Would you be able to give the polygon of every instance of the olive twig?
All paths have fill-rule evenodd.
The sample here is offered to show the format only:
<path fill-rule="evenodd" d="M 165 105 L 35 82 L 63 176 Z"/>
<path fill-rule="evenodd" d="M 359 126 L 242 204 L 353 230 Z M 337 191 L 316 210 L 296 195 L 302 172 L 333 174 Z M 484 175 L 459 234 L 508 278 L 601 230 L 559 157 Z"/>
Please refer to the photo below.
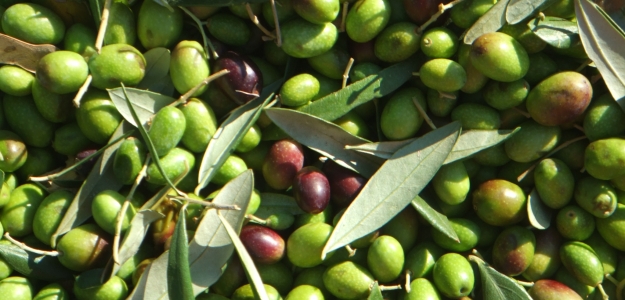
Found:
<path fill-rule="evenodd" d="M 536 168 L 536 167 L 542 160 L 551 156 L 560 150 L 576 142 L 587 138 L 586 136 L 582 136 L 567 141 L 557 147 L 540 159 L 536 161 L 533 165 L 517 177 L 517 181 L 519 182 L 524 179 L 527 174 Z"/>
<path fill-rule="evenodd" d="M 406 271 L 405 269 L 405 287 L 406 293 L 410 293 L 411 289 L 411 271 L 407 269 Z"/>
<path fill-rule="evenodd" d="M 516 280 L 516 283 L 524 287 L 533 287 L 534 285 L 534 283 L 532 282 L 528 282 L 524 281 Z"/>
<path fill-rule="evenodd" d="M 347 84 L 347 81 L 349 77 L 349 74 L 353 65 L 354 61 L 353 57 L 350 57 L 344 72 L 342 76 L 343 79 L 342 84 L 342 88 L 345 88 Z"/>
<path fill-rule="evenodd" d="M 609 298 L 609 297 L 605 291 L 601 283 L 600 282 L 597 286 L 597 288 L 598 288 L 601 295 L 604 300 L 608 300 Z"/>
<path fill-rule="evenodd" d="M 275 0 L 270 0 L 272 11 L 274 22 L 276 33 L 276 45 L 279 47 L 281 47 L 282 43 L 281 36 L 281 31 L 278 18 L 276 7 Z"/>
<path fill-rule="evenodd" d="M 73 100 L 73 103 L 76 108 L 79 108 L 82 98 L 89 88 L 92 81 L 92 74 L 88 75 L 85 81 L 78 91 Z"/>
<path fill-rule="evenodd" d="M 348 257 L 353 257 L 356 253 L 357 249 L 352 248 L 350 245 L 346 245 L 345 248 L 348 252 L 349 253 Z"/>
<path fill-rule="evenodd" d="M 605 274 L 605 279 L 606 279 L 615 285 L 618 286 L 619 283 L 618 280 L 613 277 L 609 274 Z"/>
<path fill-rule="evenodd" d="M 340 32 L 345 32 L 346 28 L 346 19 L 349 7 L 349 1 L 346 1 L 343 3 L 341 21 L 339 31 Z"/>
<path fill-rule="evenodd" d="M 28 246 L 25 244 L 14 239 L 14 238 L 10 236 L 9 232 L 6 232 L 4 235 L 5 238 L 15 245 L 24 250 L 33 253 L 48 256 L 59 256 L 60 254 L 58 251 L 54 250 L 48 250 L 50 251 L 36 249 Z"/>
<path fill-rule="evenodd" d="M 256 216 L 252 214 L 248 214 L 244 217 L 246 218 L 251 222 L 257 224 L 263 225 L 267 225 L 268 221 L 268 220 L 263 219 Z"/>
<path fill-rule="evenodd" d="M 437 20 L 441 15 L 454 6 L 460 3 L 465 0 L 455 0 L 447 4 L 439 4 L 437 13 L 431 16 L 429 20 L 416 29 L 416 34 L 421 35 L 426 28 Z"/>
<path fill-rule="evenodd" d="M 220 58 L 216 51 L 214 47 L 210 41 L 207 37 L 205 32 L 203 28 L 204 25 L 208 26 L 208 24 L 209 23 L 200 21 L 194 14 L 187 9 L 181 6 L 178 7 L 187 14 L 196 24 L 202 36 L 204 45 L 204 48 L 208 55 L 210 48 L 210 53 L 213 58 L 214 59 Z"/>
<path fill-rule="evenodd" d="M 401 284 L 397 284 L 397 285 L 388 286 L 380 285 L 379 287 L 380 291 L 387 291 L 396 290 L 400 290 L 402 289 Z"/>
<path fill-rule="evenodd" d="M 578 130 L 582 132 L 583 133 L 585 133 L 585 131 L 583 127 L 577 124 L 576 123 L 573 127 Z"/>
<path fill-rule="evenodd" d="M 621 300 L 625 300 L 625 299 L 623 299 L 623 291 L 625 288 L 625 279 L 623 280 L 621 280 L 617 286 L 616 292 L 617 296 L 617 300 Z"/>
<path fill-rule="evenodd" d="M 237 205 L 225 205 L 217 204 L 210 202 L 186 197 L 174 196 L 169 195 L 168 198 L 174 200 L 182 202 L 185 202 L 193 204 L 198 204 L 203 206 L 220 210 L 240 210 L 240 207 Z"/>
<path fill-rule="evenodd" d="M 483 261 L 484 259 L 482 255 L 481 255 L 477 249 L 472 249 L 471 253 L 473 254 L 471 255 L 469 255 L 469 260 L 471 260 L 471 256 L 473 256 Z M 474 261 L 476 261 L 475 258 Z"/>
<path fill-rule="evenodd" d="M 246 3 L 245 5 L 248 16 L 251 21 L 268 37 L 269 37 L 269 40 L 273 40 L 277 37 L 267 29 L 261 24 L 260 23 L 258 18 L 254 13 L 252 10 L 250 3 Z"/>
<path fill-rule="evenodd" d="M 419 112 L 419 113 L 426 122 L 433 130 L 438 129 L 429 117 L 423 108 L 419 103 L 416 97 L 413 97 L 412 100 L 414 104 Z"/>
<path fill-rule="evenodd" d="M 592 60 L 588 59 L 584 61 L 575 71 L 576 72 L 580 72 L 586 67 L 592 63 Z"/>
<path fill-rule="evenodd" d="M 130 205 L 130 201 L 134 194 L 137 188 L 143 179 L 146 175 L 146 170 L 151 158 L 149 152 L 146 157 L 145 161 L 128 194 L 121 208 L 116 217 L 116 224 L 114 237 L 113 244 L 113 260 L 116 264 L 121 265 L 119 258 L 119 246 L 123 221 L 125 218 L 128 207 Z"/>
<path fill-rule="evenodd" d="M 440 91 L 438 91 L 440 97 L 442 98 L 453 99 L 457 99 L 457 96 L 451 93 Z"/>
<path fill-rule="evenodd" d="M 229 73 L 230 71 L 226 69 L 224 69 L 207 77 L 201 82 L 195 86 L 190 90 L 184 94 L 179 97 L 180 98 L 168 105 L 170 106 L 174 106 L 175 107 L 181 104 L 186 103 L 187 100 L 192 97 L 194 93 L 198 91 L 199 89 L 208 84 L 214 80 L 220 77 Z"/>
<path fill-rule="evenodd" d="M 112 0 L 105 0 L 104 7 L 102 11 L 101 21 L 97 37 L 96 36 L 95 47 L 97 53 L 100 53 L 100 51 L 102 47 L 107 28 L 110 11 L 112 3 Z"/>

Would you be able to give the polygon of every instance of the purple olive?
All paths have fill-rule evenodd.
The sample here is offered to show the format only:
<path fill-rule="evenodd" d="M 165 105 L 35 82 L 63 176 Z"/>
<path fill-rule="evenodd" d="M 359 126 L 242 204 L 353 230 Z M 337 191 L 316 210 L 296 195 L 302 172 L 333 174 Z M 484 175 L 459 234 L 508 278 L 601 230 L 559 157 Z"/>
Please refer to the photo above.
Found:
<path fill-rule="evenodd" d="M 330 197 L 330 184 L 326 176 L 317 168 L 310 166 L 302 169 L 297 173 L 293 183 L 293 188 L 295 199 L 300 208 L 306 212 L 314 214 L 320 213 L 326 208 L 329 203 Z"/>
<path fill-rule="evenodd" d="M 240 235 L 240 238 L 251 257 L 258 263 L 271 264 L 276 263 L 281 260 L 285 252 L 285 243 L 283 238 L 277 233 L 270 228 L 258 225 L 247 225 L 242 228 Z"/>
<path fill-rule="evenodd" d="M 229 73 L 216 79 L 215 82 L 229 98 L 239 104 L 243 104 L 248 102 L 260 95 L 263 85 L 262 75 L 259 69 L 253 61 L 232 51 L 228 51 L 220 56 L 215 63 L 213 73 L 223 70 L 228 70 Z"/>
<path fill-rule="evenodd" d="M 264 178 L 269 186 L 278 190 L 283 190 L 291 186 L 296 175 L 303 167 L 304 163 L 304 154 L 303 147 L 296 141 L 287 139 L 278 141 L 271 146 L 263 163 L 262 170 Z"/>
<path fill-rule="evenodd" d="M 367 181 L 364 177 L 346 168 L 342 167 L 333 161 L 329 160 L 323 166 L 322 170 L 327 177 L 330 183 L 331 198 L 334 204 L 339 207 L 347 207 L 359 193 Z"/>

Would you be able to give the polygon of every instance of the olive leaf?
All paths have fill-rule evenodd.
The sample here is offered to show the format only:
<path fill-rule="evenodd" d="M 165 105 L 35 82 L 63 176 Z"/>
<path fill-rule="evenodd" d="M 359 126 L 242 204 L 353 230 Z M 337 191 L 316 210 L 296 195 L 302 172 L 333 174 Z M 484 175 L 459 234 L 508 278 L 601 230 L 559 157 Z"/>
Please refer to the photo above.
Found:
<path fill-rule="evenodd" d="M 91 217 L 91 206 L 93 198 L 102 191 L 107 190 L 119 190 L 123 185 L 114 174 L 112 166 L 112 161 L 113 155 L 124 140 L 118 138 L 131 131 L 134 131 L 134 127 L 123 120 L 111 137 L 108 148 L 102 154 L 96 162 L 94 166 L 76 194 L 55 232 L 52 234 L 50 243 L 53 248 L 56 247 L 56 242 L 59 236 L 79 225 Z"/>
<path fill-rule="evenodd" d="M 96 27 L 100 27 L 102 12 L 104 1 L 98 0 L 89 0 L 89 2 L 90 10 L 93 16 Z"/>
<path fill-rule="evenodd" d="M 416 196 L 412 201 L 411 204 L 424 219 L 437 230 L 453 240 L 460 242 L 457 234 L 453 228 L 447 217 L 434 209 L 430 205 L 427 201 L 420 196 Z"/>
<path fill-rule="evenodd" d="M 314 116 L 304 113 L 288 109 L 272 108 L 265 110 L 266 115 L 279 127 L 291 137 L 300 143 L 321 154 L 333 160 L 343 166 L 359 173 L 365 177 L 371 177 L 377 170 L 384 161 L 376 157 L 352 151 L 345 149 L 345 145 L 362 143 L 368 141 L 359 137 L 352 135 L 339 126 Z"/>
<path fill-rule="evenodd" d="M 384 69 L 378 73 L 355 82 L 340 90 L 306 105 L 297 108 L 298 111 L 304 112 L 328 121 L 333 121 L 339 118 L 358 106 L 371 100 L 385 96 L 396 90 L 400 87 L 413 76 L 412 74 L 416 69 L 418 65 L 418 61 L 415 57 Z"/>
<path fill-rule="evenodd" d="M 145 90 L 149 90 L 153 92 L 161 92 L 164 85 L 163 84 L 164 79 L 169 76 L 169 71 L 171 58 L 171 54 L 169 49 L 161 47 L 157 47 L 147 51 L 147 52 L 143 54 L 146 61 L 145 74 L 142 80 L 136 87 L 138 89 Z M 123 97 L 123 94 L 119 95 Z"/>
<path fill-rule="evenodd" d="M 506 11 L 506 21 L 510 24 L 516 24 L 535 14 L 541 9 L 546 7 L 550 5 L 557 0 L 510 0 L 507 6 Z"/>
<path fill-rule="evenodd" d="M 175 101 L 174 98 L 148 91 L 134 88 L 125 88 L 126 92 L 139 119 L 141 124 L 146 124 L 156 112 Z M 119 112 L 124 118 L 128 122 L 137 128 L 137 123 L 134 118 L 130 108 L 127 103 L 123 88 L 108 89 L 108 92 L 110 97 Z"/>
<path fill-rule="evenodd" d="M 380 289 L 379 285 L 377 281 L 375 281 L 371 289 L 371 291 L 367 299 L 368 300 L 384 300 L 383 296 Z"/>
<path fill-rule="evenodd" d="M 233 229 L 227 221 L 218 212 L 218 216 L 227 232 L 239 256 L 249 281 L 252 287 L 252 290 L 256 299 L 265 300 L 269 300 L 268 296 L 259 273 L 251 257 L 240 239 L 238 235 L 239 233 Z"/>
<path fill-rule="evenodd" d="M 588 56 L 594 63 L 597 67 L 612 96 L 625 111 L 625 58 L 622 54 L 622 49 L 625 49 L 625 37 L 621 29 L 595 4 L 587 0 L 575 1 L 575 8 L 581 41 Z"/>
<path fill-rule="evenodd" d="M 475 39 L 486 33 L 495 32 L 501 28 L 506 24 L 506 9 L 510 0 L 500 0 L 474 23 L 468 30 L 465 35 L 463 40 L 465 44 L 472 44 Z"/>
<path fill-rule="evenodd" d="M 0 63 L 5 64 L 18 66 L 26 70 L 34 73 L 41 58 L 46 55 L 57 50 L 57 48 L 53 45 L 46 44 L 42 45 L 36 45 L 25 42 L 10 36 L 0 33 L 0 49 L 2 49 L 0 53 Z"/>
<path fill-rule="evenodd" d="M 431 180 L 443 163 L 456 141 L 460 133 L 461 127 L 459 122 L 453 122 L 438 129 L 428 133 L 397 151 L 392 157 L 388 159 L 366 184 L 344 213 L 333 231 L 322 252 L 322 257 L 332 250 L 342 247 L 359 238 L 374 231 L 384 225 L 415 199 L 422 190 Z"/>
<path fill-rule="evenodd" d="M 481 277 L 483 299 L 529 300 L 532 299 L 525 289 L 521 286 L 513 279 L 497 271 L 481 259 L 474 255 L 470 255 L 469 260 L 477 264 Z"/>
<path fill-rule="evenodd" d="M 231 256 L 234 250 L 232 243 L 219 218 L 215 209 L 208 209 L 198 225 L 193 239 L 189 245 L 189 262 L 194 294 L 199 295 L 218 280 L 222 273 L 222 268 Z M 226 184 L 211 202 L 222 205 L 237 205 L 241 210 L 230 210 L 222 212 L 223 217 L 239 231 L 242 226 L 246 210 L 248 206 L 254 185 L 253 172 L 249 169 Z M 167 298 L 167 273 L 168 255 L 165 253 L 160 256 L 147 267 L 143 275 L 128 299 L 158 299 Z"/>
<path fill-rule="evenodd" d="M 547 16 L 543 19 L 537 18 L 531 20 L 528 24 L 529 27 L 532 32 L 548 44 L 556 48 L 560 48 L 565 49 L 571 47 L 579 38 L 577 23 L 561 18 Z"/>
<path fill-rule="evenodd" d="M 478 152 L 499 144 L 510 137 L 520 129 L 518 128 L 511 130 L 471 130 L 465 131 L 461 134 L 449 155 L 443 164 L 446 164 L 466 158 Z M 415 140 L 416 138 L 399 141 L 391 141 L 379 142 L 357 145 L 349 145 L 344 148 L 353 150 L 372 155 L 385 159 L 389 158 L 399 149 Z"/>
<path fill-rule="evenodd" d="M 25 250 L 16 245 L 10 244 L 0 244 L 0 255 L 4 260 L 8 264 L 16 271 L 22 275 L 32 279 L 53 282 L 64 280 L 70 280 L 74 278 L 73 272 L 62 265 L 59 261 L 57 257 L 49 256 L 42 256 L 39 254 L 32 253 Z"/>
<path fill-rule="evenodd" d="M 232 152 L 236 146 L 251 126 L 255 123 L 263 108 L 271 98 L 271 96 L 264 98 L 257 98 L 235 109 L 219 127 L 211 139 L 203 156 L 198 175 L 199 180 L 198 185 L 195 189 L 195 194 L 199 195 L 201 190 L 208 185 L 210 181 Z"/>
<path fill-rule="evenodd" d="M 179 212 L 178 222 L 176 224 L 171 240 L 171 244 L 169 252 L 167 271 L 168 294 L 171 299 L 195 299 L 191 281 L 191 276 L 188 257 L 188 240 L 185 217 L 185 205 Z"/>
<path fill-rule="evenodd" d="M 169 5 L 173 7 L 178 6 L 228 6 L 235 5 L 239 4 L 239 5 L 247 3 L 260 3 L 270 1 L 268 0 L 212 0 L 208 1 L 204 0 L 156 0 L 159 4 L 164 5 Z"/>
<path fill-rule="evenodd" d="M 625 28 L 625 7 L 621 7 L 620 9 L 612 10 L 609 13 L 609 15 L 614 22 L 616 26 L 617 26 L 622 29 L 623 28 Z"/>
<path fill-rule="evenodd" d="M 259 208 L 263 208 L 274 211 L 283 211 L 288 212 L 294 215 L 303 214 L 305 213 L 299 206 L 293 197 L 281 194 L 273 193 L 260 193 L 261 201 Z"/>
<path fill-rule="evenodd" d="M 527 208 L 528 218 L 531 225 L 535 228 L 542 230 L 546 229 L 550 227 L 553 211 L 553 210 L 546 206 L 541 199 L 536 189 L 533 189 L 531 193 L 528 195 L 527 202 Z"/>

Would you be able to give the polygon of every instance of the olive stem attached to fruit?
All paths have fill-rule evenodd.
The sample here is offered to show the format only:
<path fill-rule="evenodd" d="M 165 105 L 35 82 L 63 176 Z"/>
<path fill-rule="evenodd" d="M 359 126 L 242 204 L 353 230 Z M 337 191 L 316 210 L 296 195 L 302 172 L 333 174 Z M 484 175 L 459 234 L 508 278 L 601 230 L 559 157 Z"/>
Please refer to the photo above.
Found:
<path fill-rule="evenodd" d="M 210 56 L 212 56 L 214 60 L 215 59 L 219 58 L 219 56 L 214 48 L 214 47 L 210 41 L 207 37 L 203 27 L 206 23 L 205 23 L 201 21 L 191 12 L 187 9 L 181 6 L 179 8 L 192 18 L 192 19 L 196 24 L 202 36 L 203 40 L 204 48 L 207 54 L 208 53 L 209 53 L 208 49 L 210 49 Z"/>
<path fill-rule="evenodd" d="M 345 32 L 346 28 L 346 19 L 349 7 L 349 1 L 345 1 L 343 4 L 341 17 L 341 21 L 340 25 L 339 32 Z"/>
<path fill-rule="evenodd" d="M 624 300 L 622 294 L 623 296 L 623 290 L 625 290 L 625 279 L 624 279 L 620 281 L 617 287 L 616 294 L 617 292 L 617 299 L 620 300 Z"/>
<path fill-rule="evenodd" d="M 344 72 L 342 77 L 343 79 L 342 84 L 342 88 L 345 88 L 347 84 L 347 81 L 349 77 L 349 72 L 350 72 L 354 62 L 354 58 L 352 57 L 350 57 L 350 58 Z"/>
<path fill-rule="evenodd" d="M 99 54 L 103 44 L 103 43 L 107 28 L 110 11 L 112 3 L 112 0 L 105 0 L 104 7 L 102 11 L 101 21 L 96 40 L 95 44 L 95 48 L 97 52 Z"/>
<path fill-rule="evenodd" d="M 611 282 L 615 285 L 618 286 L 619 283 L 618 280 L 613 277 L 609 274 L 607 274 L 605 275 L 605 279 L 606 279 Z"/>
<path fill-rule="evenodd" d="M 419 27 L 416 30 L 416 34 L 420 35 L 424 32 L 427 27 L 433 23 L 446 11 L 450 9 L 454 6 L 460 3 L 465 0 L 456 0 L 447 4 L 443 4 L 441 3 L 438 8 L 438 12 L 431 16 L 429 20 L 424 23 Z"/>
<path fill-rule="evenodd" d="M 554 149 L 542 158 L 540 159 L 524 172 L 520 174 L 517 178 L 519 182 L 524 179 L 527 174 L 533 170 L 535 169 L 539 162 L 543 159 L 547 158 L 554 154 L 560 150 L 576 142 L 587 138 L 586 136 L 582 136 L 567 141 L 563 143 Z"/>
<path fill-rule="evenodd" d="M 268 38 L 263 37 L 263 40 L 272 40 L 276 38 L 276 36 L 267 29 L 261 24 L 260 23 L 257 16 L 253 13 L 251 6 L 248 2 L 245 5 L 247 13 L 249 17 L 253 24 L 261 30 Z"/>
<path fill-rule="evenodd" d="M 88 75 L 85 81 L 78 91 L 73 100 L 73 103 L 76 108 L 79 108 L 82 98 L 87 91 L 91 84 L 92 80 L 92 75 Z"/>
<path fill-rule="evenodd" d="M 424 110 L 422 106 L 418 102 L 416 97 L 413 97 L 412 100 L 414 104 L 419 112 L 419 113 L 426 122 L 433 130 L 437 129 L 437 127 L 435 125 Z"/>
<path fill-rule="evenodd" d="M 180 96 L 178 100 L 175 101 L 168 105 L 175 107 L 181 104 L 182 104 L 186 103 L 189 98 L 191 98 L 194 93 L 201 88 L 216 79 L 229 73 L 230 71 L 226 69 L 224 69 L 205 78 L 205 79 L 190 90 L 184 94 Z"/>
<path fill-rule="evenodd" d="M 600 294 L 601 292 L 602 297 L 604 300 L 608 300 L 609 299 L 609 295 L 606 293 L 601 283 L 600 282 L 597 286 L 597 289 L 598 287 Z"/>
<path fill-rule="evenodd" d="M 410 293 L 411 289 L 411 271 L 409 270 L 405 270 L 405 287 L 406 293 Z"/>
<path fill-rule="evenodd" d="M 37 254 L 49 256 L 59 256 L 60 254 L 58 251 L 54 250 L 49 251 L 32 248 L 23 243 L 16 240 L 10 236 L 9 232 L 6 232 L 4 235 L 5 238 L 15 245 L 26 251 Z"/>
<path fill-rule="evenodd" d="M 220 210 L 240 210 L 240 207 L 237 205 L 223 205 L 217 204 L 210 202 L 199 200 L 194 199 L 186 197 L 174 196 L 169 195 L 168 198 L 173 200 L 195 204 L 198 204 L 203 206 Z"/>
<path fill-rule="evenodd" d="M 282 45 L 281 35 L 281 31 L 278 18 L 277 13 L 276 7 L 275 0 L 270 0 L 272 11 L 275 26 L 276 34 L 276 45 L 279 47 L 283 46 Z"/>
<path fill-rule="evenodd" d="M 517 280 L 516 279 L 517 284 L 518 284 L 524 287 L 533 287 L 534 285 L 534 283 L 532 282 L 528 282 Z"/>

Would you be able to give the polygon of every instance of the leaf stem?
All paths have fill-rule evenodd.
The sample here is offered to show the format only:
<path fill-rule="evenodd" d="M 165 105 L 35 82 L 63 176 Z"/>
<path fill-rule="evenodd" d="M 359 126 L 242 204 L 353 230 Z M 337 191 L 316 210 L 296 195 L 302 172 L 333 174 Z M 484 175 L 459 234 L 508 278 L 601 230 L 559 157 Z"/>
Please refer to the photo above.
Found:
<path fill-rule="evenodd" d="M 429 20 L 416 29 L 416 34 L 421 35 L 426 28 L 433 23 L 446 11 L 450 9 L 454 6 L 460 3 L 465 0 L 456 0 L 446 4 L 439 4 L 437 13 L 431 16 Z"/>
<path fill-rule="evenodd" d="M 204 48 L 207 54 L 210 53 L 213 59 L 215 59 L 219 58 L 219 56 L 214 48 L 214 47 L 210 41 L 207 37 L 205 32 L 203 28 L 204 23 L 199 20 L 194 14 L 184 7 L 180 6 L 179 7 L 179 8 L 192 18 L 191 19 L 196 23 L 196 24 L 202 36 L 204 45 Z M 210 48 L 210 52 L 208 51 Z"/>
<path fill-rule="evenodd" d="M 104 7 L 102 11 L 102 14 L 100 26 L 98 32 L 95 43 L 95 48 L 98 54 L 100 51 L 104 41 L 103 41 L 105 36 L 108 24 L 108 21 L 110 13 L 110 9 L 112 4 L 112 0 L 105 0 Z"/>
<path fill-rule="evenodd" d="M 12 237 L 10 235 L 7 231 L 4 235 L 5 238 L 15 245 L 24 250 L 33 253 L 41 255 L 50 256 L 59 256 L 60 254 L 58 251 L 54 250 L 48 250 L 50 251 L 36 249 L 28 246 L 25 244 L 16 240 Z"/>
<path fill-rule="evenodd" d="M 347 81 L 349 77 L 349 72 L 350 72 L 354 62 L 354 58 L 352 57 L 350 57 L 350 58 L 343 74 L 342 88 L 345 88 L 347 84 Z M 347 3 L 349 2 L 344 2 Z"/>
<path fill-rule="evenodd" d="M 416 97 L 413 97 L 412 100 L 414 104 L 419 112 L 419 113 L 426 122 L 433 130 L 437 129 L 437 128 L 418 101 Z"/>
<path fill-rule="evenodd" d="M 245 5 L 247 13 L 249 18 L 255 25 L 257 27 L 268 37 L 271 38 L 268 40 L 272 40 L 276 38 L 276 36 L 267 29 L 261 24 L 260 23 L 258 18 L 254 13 L 252 10 L 250 3 L 246 3 Z"/>
<path fill-rule="evenodd" d="M 587 138 L 586 136 L 582 136 L 567 141 L 562 144 L 554 149 L 546 155 L 540 159 L 538 160 L 529 168 L 517 177 L 517 181 L 519 182 L 525 178 L 529 172 L 530 172 L 536 168 L 536 167 L 542 160 L 551 156 L 560 150 L 576 142 Z"/>
<path fill-rule="evenodd" d="M 188 99 L 192 97 L 194 93 L 198 91 L 199 89 L 208 84 L 216 79 L 229 73 L 230 71 L 226 69 L 217 72 L 207 77 L 201 82 L 195 86 L 190 90 L 184 94 L 180 96 L 181 97 L 167 106 L 171 106 L 175 107 L 181 104 L 182 104 L 186 103 Z"/>
<path fill-rule="evenodd" d="M 113 243 L 113 259 L 116 264 L 121 265 L 121 263 L 119 260 L 119 246 L 123 221 L 125 218 L 128 207 L 130 205 L 130 201 L 134 195 L 135 192 L 142 180 L 146 175 L 146 170 L 151 158 L 150 154 L 148 152 L 146 159 L 127 196 L 121 208 L 116 217 L 116 225 Z"/>
<path fill-rule="evenodd" d="M 91 74 L 89 74 L 86 79 L 85 81 L 78 91 L 73 100 L 73 103 L 76 108 L 79 108 L 82 98 L 89 88 L 93 78 Z"/>
<path fill-rule="evenodd" d="M 277 14 L 276 3 L 275 5 L 275 0 L 270 0 L 272 11 L 274 22 L 276 33 L 276 44 L 278 47 L 282 47 L 281 32 L 279 21 Z"/>
<path fill-rule="evenodd" d="M 106 150 L 111 146 L 126 138 L 131 135 L 135 131 L 129 131 L 118 138 L 112 141 L 95 152 L 81 160 L 72 165 L 57 173 L 45 176 L 35 177 L 30 177 L 29 180 L 34 182 L 47 181 L 52 181 L 72 171 L 83 164 L 87 162 L 93 158 L 99 155 Z"/>

